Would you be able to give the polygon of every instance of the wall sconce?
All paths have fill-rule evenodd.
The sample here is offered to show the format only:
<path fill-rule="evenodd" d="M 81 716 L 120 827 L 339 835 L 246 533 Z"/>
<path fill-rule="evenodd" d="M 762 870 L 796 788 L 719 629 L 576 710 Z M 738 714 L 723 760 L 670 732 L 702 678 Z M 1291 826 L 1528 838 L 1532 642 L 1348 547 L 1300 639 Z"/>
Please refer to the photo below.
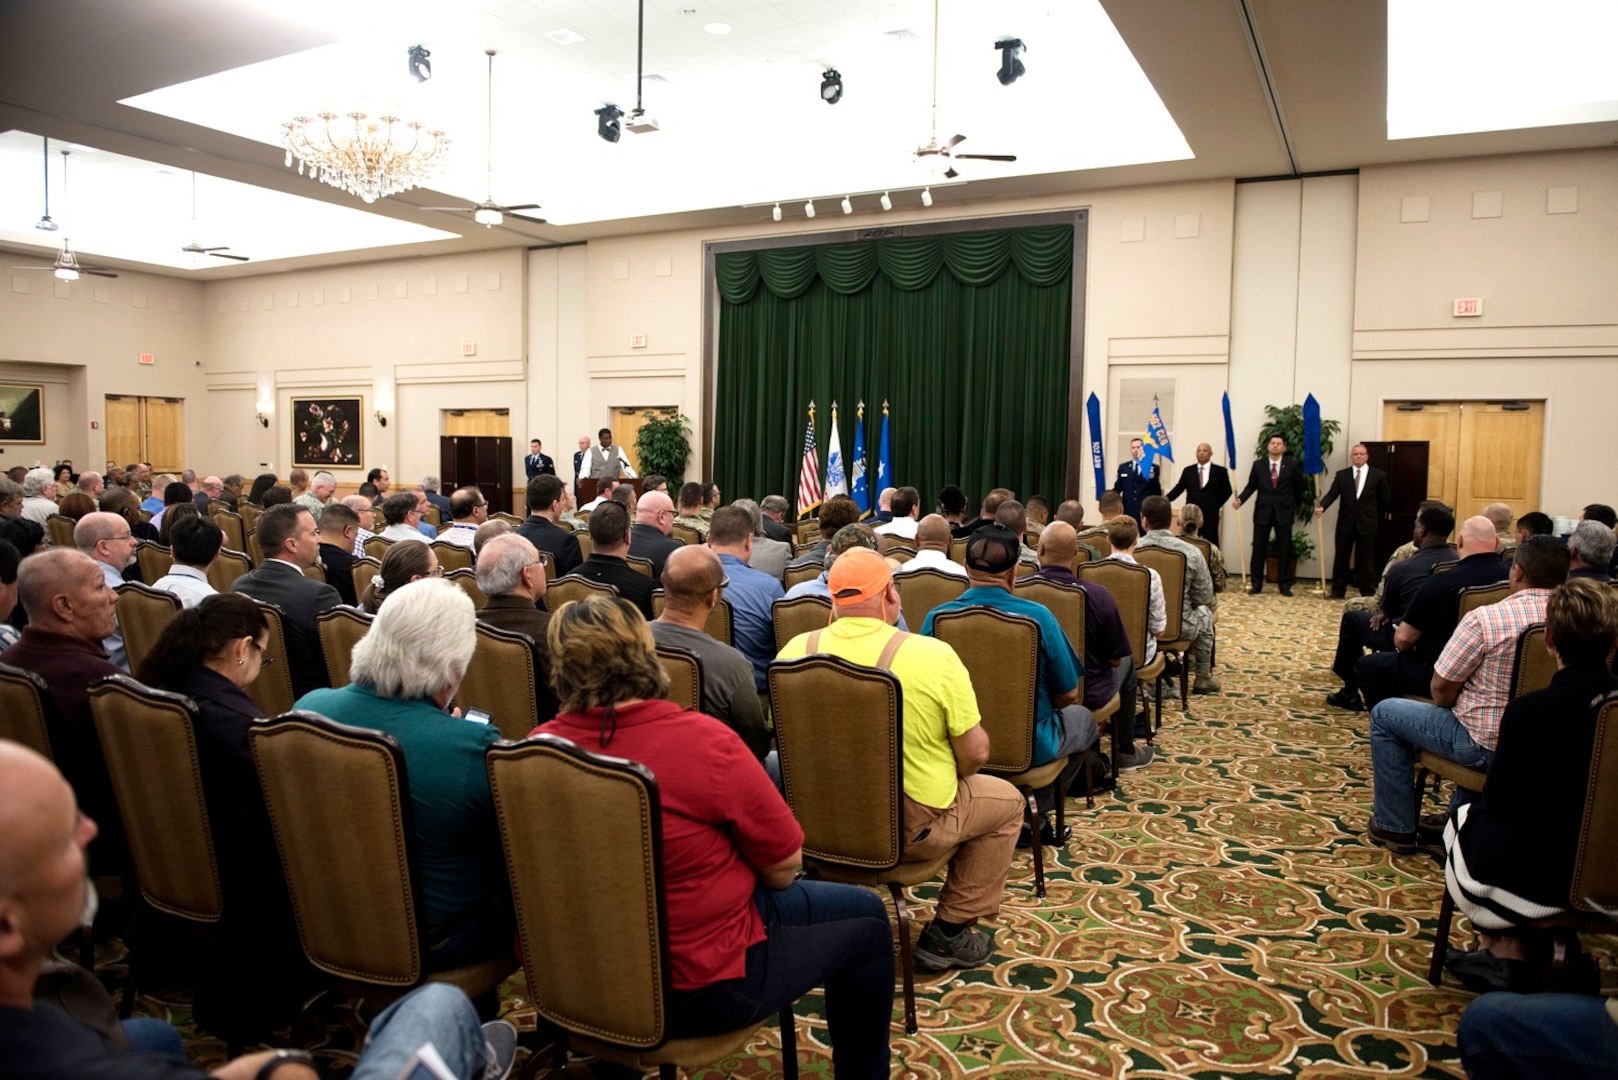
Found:
<path fill-rule="evenodd" d="M 267 429 L 269 425 L 269 418 L 264 412 L 260 411 L 256 413 L 256 419 L 260 426 Z"/>
<path fill-rule="evenodd" d="M 388 422 L 385 414 L 381 409 L 375 410 L 374 417 L 379 425 L 385 428 Z"/>
<path fill-rule="evenodd" d="M 268 429 L 270 422 L 269 414 L 273 411 L 273 406 L 270 402 L 262 400 L 256 403 L 256 411 L 255 418 L 261 427 Z"/>

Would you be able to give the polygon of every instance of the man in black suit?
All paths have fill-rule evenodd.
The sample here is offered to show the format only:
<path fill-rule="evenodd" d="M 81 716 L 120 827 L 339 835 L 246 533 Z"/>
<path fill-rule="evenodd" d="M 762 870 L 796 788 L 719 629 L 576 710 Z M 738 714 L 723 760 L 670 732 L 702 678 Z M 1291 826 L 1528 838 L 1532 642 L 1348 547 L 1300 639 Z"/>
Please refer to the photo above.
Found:
<path fill-rule="evenodd" d="M 1211 462 L 1212 452 L 1211 446 L 1204 442 L 1196 447 L 1196 464 L 1186 466 L 1174 488 L 1166 496 L 1171 502 L 1184 492 L 1187 503 L 1197 506 L 1203 511 L 1203 524 L 1198 534 L 1217 549 L 1220 544 L 1220 513 L 1223 506 L 1231 497 L 1232 491 L 1228 470 L 1224 467 Z"/>
<path fill-rule="evenodd" d="M 476 571 L 478 584 L 489 599 L 478 613 L 478 621 L 496 628 L 526 635 L 534 642 L 541 676 L 536 685 L 536 707 L 541 721 L 555 716 L 559 708 L 555 694 L 545 674 L 549 668 L 547 629 L 551 615 L 537 606 L 546 591 L 545 569 L 533 544 L 517 534 L 502 534 L 488 541 L 478 556 Z"/>
<path fill-rule="evenodd" d="M 667 492 L 647 491 L 636 504 L 636 520 L 631 529 L 629 554 L 652 561 L 654 579 L 660 581 L 667 557 L 684 546 L 682 542 L 673 540 L 669 535 L 674 518 L 673 504 Z"/>
<path fill-rule="evenodd" d="M 790 507 L 786 499 L 779 495 L 768 495 L 760 503 L 761 523 L 768 538 L 779 542 L 794 543 L 794 534 L 784 523 L 784 518 L 790 512 Z"/>
<path fill-rule="evenodd" d="M 574 506 L 567 485 L 554 476 L 542 475 L 531 479 L 527 486 L 527 501 L 529 516 L 515 531 L 530 541 L 537 550 L 550 552 L 554 558 L 556 576 L 574 572 L 583 562 L 580 546 L 572 532 L 556 524 L 557 517 Z"/>
<path fill-rule="evenodd" d="M 1130 443 L 1131 459 L 1119 466 L 1113 490 L 1122 496 L 1125 515 L 1138 521 L 1142 502 L 1150 495 L 1161 495 L 1161 467 L 1154 463 L 1148 476 L 1142 470 L 1144 455 L 1144 444 L 1141 438 L 1133 438 Z"/>
<path fill-rule="evenodd" d="M 320 560 L 324 568 L 327 583 L 333 586 L 347 605 L 358 606 L 353 582 L 352 569 L 355 559 L 353 552 L 360 525 L 359 517 L 353 509 L 341 503 L 335 503 L 322 509 L 319 520 Z"/>
<path fill-rule="evenodd" d="M 316 627 L 316 616 L 341 604 L 341 598 L 334 586 L 306 577 L 304 571 L 316 562 L 320 553 L 320 535 L 308 508 L 294 504 L 281 504 L 265 510 L 258 519 L 257 533 L 264 557 L 263 565 L 235 580 L 230 590 L 275 605 L 280 609 L 288 653 L 284 660 L 289 664 L 295 697 L 329 685 Z"/>
<path fill-rule="evenodd" d="M 603 503 L 590 515 L 589 529 L 593 551 L 577 571 L 578 575 L 594 581 L 612 585 L 621 597 L 636 605 L 649 623 L 653 618 L 652 597 L 656 587 L 653 578 L 630 567 L 626 559 L 629 552 L 629 522 L 627 510 L 618 502 L 610 500 Z"/>
<path fill-rule="evenodd" d="M 525 468 L 527 480 L 539 475 L 556 475 L 554 463 L 552 458 L 542 453 L 542 444 L 540 439 L 530 439 L 530 451 L 525 460 Z"/>
<path fill-rule="evenodd" d="M 1329 489 L 1314 508 L 1317 518 L 1339 497 L 1342 501 L 1335 530 L 1336 546 L 1332 579 L 1332 598 L 1341 600 L 1346 594 L 1351 553 L 1355 561 L 1355 575 L 1361 596 L 1374 595 L 1377 569 L 1372 549 L 1380 517 L 1390 511 L 1391 493 L 1387 476 L 1384 471 L 1368 465 L 1368 452 L 1364 444 L 1355 444 L 1351 449 L 1351 467 L 1337 472 Z"/>
<path fill-rule="evenodd" d="M 1304 496 L 1305 486 L 1301 465 L 1296 459 L 1285 456 L 1286 444 L 1281 436 L 1272 436 L 1267 443 L 1267 457 L 1253 462 L 1245 489 L 1234 499 L 1233 506 L 1238 511 L 1245 500 L 1257 493 L 1258 499 L 1254 512 L 1254 535 L 1250 566 L 1250 594 L 1262 592 L 1270 536 L 1273 530 L 1280 555 L 1278 581 L 1280 595 L 1290 596 L 1294 575 L 1291 540 L 1292 525 L 1298 504 Z"/>

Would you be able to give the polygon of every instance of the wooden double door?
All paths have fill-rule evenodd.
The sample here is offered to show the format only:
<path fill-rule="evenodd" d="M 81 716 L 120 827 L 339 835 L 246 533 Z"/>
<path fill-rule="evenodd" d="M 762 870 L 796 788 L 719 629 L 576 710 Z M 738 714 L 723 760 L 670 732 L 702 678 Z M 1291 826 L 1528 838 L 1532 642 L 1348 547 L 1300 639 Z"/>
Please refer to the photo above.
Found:
<path fill-rule="evenodd" d="M 184 464 L 184 399 L 110 394 L 105 397 L 106 458 L 122 466 L 137 462 L 149 463 L 155 472 L 179 473 Z"/>
<path fill-rule="evenodd" d="M 1509 505 L 1515 517 L 1540 507 L 1545 401 L 1390 401 L 1383 404 L 1382 439 L 1393 442 L 1424 441 L 1429 445 L 1425 498 L 1437 499 L 1455 508 L 1458 521 L 1479 514 L 1485 506 L 1497 502 Z"/>

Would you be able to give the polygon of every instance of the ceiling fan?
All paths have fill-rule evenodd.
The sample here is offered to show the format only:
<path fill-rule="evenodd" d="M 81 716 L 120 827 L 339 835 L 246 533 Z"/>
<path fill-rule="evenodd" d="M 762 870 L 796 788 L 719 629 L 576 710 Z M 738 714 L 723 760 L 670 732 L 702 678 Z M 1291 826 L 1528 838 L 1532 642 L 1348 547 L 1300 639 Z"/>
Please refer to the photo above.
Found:
<path fill-rule="evenodd" d="M 191 199 L 192 240 L 180 249 L 184 253 L 195 255 L 203 255 L 235 261 L 249 261 L 251 257 L 235 254 L 229 254 L 229 245 L 210 247 L 203 247 L 196 239 L 196 172 L 192 170 Z"/>
<path fill-rule="evenodd" d="M 964 134 L 957 134 L 941 144 L 937 135 L 937 101 L 939 42 L 939 2 L 935 0 L 933 61 L 932 72 L 932 117 L 931 136 L 928 142 L 914 151 L 917 159 L 934 156 L 944 159 L 946 167 L 943 176 L 952 180 L 959 175 L 951 162 L 959 160 L 981 160 L 1005 162 L 1017 161 L 1016 155 L 955 153 L 954 148 L 967 138 Z"/>
<path fill-rule="evenodd" d="M 35 224 L 35 228 L 44 231 L 56 232 L 60 226 L 50 217 L 49 186 L 49 142 L 48 137 L 43 137 L 44 211 L 42 216 Z"/>
<path fill-rule="evenodd" d="M 501 205 L 492 200 L 492 66 L 496 50 L 489 49 L 484 51 L 488 59 L 487 105 L 486 111 L 486 200 L 471 206 L 445 207 L 419 207 L 423 210 L 445 212 L 470 213 L 476 223 L 489 227 L 502 224 L 504 217 L 508 215 L 536 224 L 545 224 L 544 219 L 523 214 L 518 211 L 541 209 L 540 204 Z"/>
<path fill-rule="evenodd" d="M 71 248 L 69 240 L 64 236 L 62 240 L 62 247 L 53 264 L 14 266 L 10 269 L 21 270 L 50 271 L 58 280 L 67 281 L 77 280 L 83 274 L 115 279 L 119 275 L 108 268 L 81 263 Z M 46 145 L 46 212 L 35 227 L 47 231 L 56 231 L 60 226 L 49 217 L 48 192 L 48 139 Z M 67 185 L 67 160 L 70 152 L 63 149 L 64 193 Z"/>

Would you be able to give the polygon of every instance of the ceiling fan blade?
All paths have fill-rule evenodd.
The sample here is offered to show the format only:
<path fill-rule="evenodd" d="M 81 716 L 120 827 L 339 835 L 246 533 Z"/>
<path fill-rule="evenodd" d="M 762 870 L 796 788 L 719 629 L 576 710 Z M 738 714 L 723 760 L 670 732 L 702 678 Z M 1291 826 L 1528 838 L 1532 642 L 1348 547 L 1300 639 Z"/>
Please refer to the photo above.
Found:
<path fill-rule="evenodd" d="M 79 273 L 100 277 L 113 278 L 120 276 L 115 272 L 106 269 L 86 267 L 82 265 L 78 267 Z"/>
<path fill-rule="evenodd" d="M 213 257 L 237 261 L 249 261 L 250 257 L 242 255 L 232 254 L 225 253 L 224 249 L 211 249 L 204 252 Z"/>
<path fill-rule="evenodd" d="M 957 159 L 969 159 L 1008 162 L 1013 162 L 1017 160 L 1016 155 L 978 154 L 957 154 L 953 156 Z"/>
<path fill-rule="evenodd" d="M 949 139 L 945 145 L 946 150 L 951 149 L 961 142 L 965 140 L 966 136 L 962 134 L 957 134 Z"/>
<path fill-rule="evenodd" d="M 26 266 L 12 266 L 8 269 L 17 270 L 46 271 L 53 271 L 57 268 L 53 266 L 39 265 L 28 265 Z"/>
<path fill-rule="evenodd" d="M 229 245 L 208 247 L 198 247 L 193 250 L 197 253 L 211 253 L 229 250 Z"/>
<path fill-rule="evenodd" d="M 508 212 L 507 216 L 515 218 L 529 223 L 538 224 L 548 224 L 546 219 L 535 217 L 529 215 L 512 213 Z"/>
<path fill-rule="evenodd" d="M 516 205 L 500 207 L 503 211 L 508 213 L 523 210 L 538 209 L 542 208 L 540 204 L 522 204 Z"/>
<path fill-rule="evenodd" d="M 418 210 L 440 212 L 460 212 L 471 213 L 476 211 L 480 207 L 474 206 L 461 206 L 457 207 L 439 206 L 420 206 L 422 207 L 414 207 Z"/>

